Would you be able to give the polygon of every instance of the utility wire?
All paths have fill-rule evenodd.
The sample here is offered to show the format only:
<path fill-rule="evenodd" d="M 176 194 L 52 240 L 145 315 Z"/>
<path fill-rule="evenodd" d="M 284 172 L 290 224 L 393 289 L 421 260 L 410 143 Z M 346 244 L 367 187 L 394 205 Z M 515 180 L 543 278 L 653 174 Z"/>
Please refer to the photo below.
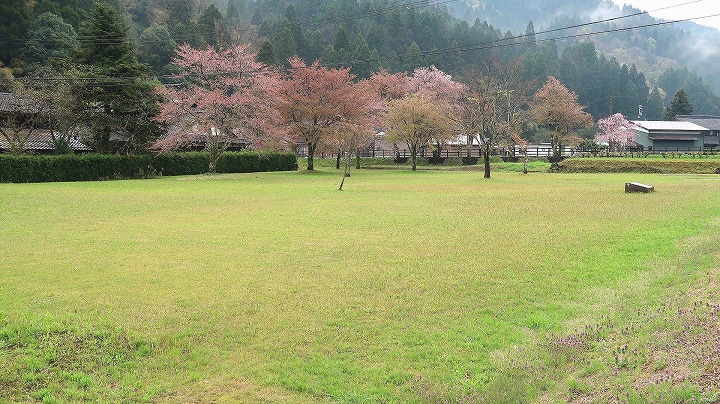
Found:
<path fill-rule="evenodd" d="M 535 41 L 513 42 L 507 42 L 511 40 L 526 37 L 528 35 L 523 35 L 510 38 L 499 39 L 465 46 L 422 52 L 417 55 L 422 56 L 426 56 L 442 54 L 459 53 L 491 49 L 497 49 L 506 47 L 527 45 L 560 40 L 566 40 L 632 30 L 649 28 L 674 24 L 678 23 L 698 20 L 720 16 L 720 13 L 715 14 L 683 19 L 673 20 L 641 25 L 610 29 L 606 30 L 586 33 L 581 33 L 549 38 L 537 39 Z M 108 85 L 112 86 L 121 85 L 121 81 L 134 81 L 139 79 L 130 77 L 80 77 L 76 78 L 60 77 L 30 77 L 26 78 L 20 78 L 17 80 L 78 81 L 94 82 L 98 85 Z M 350 65 L 354 63 L 363 63 L 377 61 L 381 61 L 381 58 L 368 58 L 341 62 L 323 65 L 325 66 L 341 66 Z M 166 75 L 164 76 L 154 76 L 160 79 L 178 79 L 177 75 Z M 544 31 L 542 33 L 559 31 L 560 29 Z M 564 29 L 569 29 L 573 27 L 565 27 Z M 699 2 L 697 0 L 689 3 Z M 400 59 L 401 55 L 396 57 Z"/>

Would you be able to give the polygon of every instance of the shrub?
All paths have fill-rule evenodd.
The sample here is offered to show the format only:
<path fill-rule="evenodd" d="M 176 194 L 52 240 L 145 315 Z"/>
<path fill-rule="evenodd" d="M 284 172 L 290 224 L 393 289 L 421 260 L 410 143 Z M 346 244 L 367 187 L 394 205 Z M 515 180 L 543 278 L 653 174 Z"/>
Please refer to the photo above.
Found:
<path fill-rule="evenodd" d="M 160 154 L 154 156 L 152 164 L 158 174 L 167 176 L 184 175 L 191 175 L 207 173 L 209 164 L 209 155 L 205 152 L 169 152 Z"/>
<path fill-rule="evenodd" d="M 559 164 L 558 171 L 565 172 L 604 173 L 618 173 L 625 172 L 648 173 L 666 173 L 670 174 L 687 173 L 693 173 L 697 174 L 706 173 L 716 173 L 720 166 L 720 161 L 710 159 L 702 161 L 687 159 L 680 160 L 660 159 L 635 159 L 613 158 L 583 158 L 579 159 L 568 159 Z"/>
<path fill-rule="evenodd" d="M 5 155 L 0 155 L 0 182 L 13 182 L 18 183 L 35 182 L 80 181 L 116 179 L 127 178 L 144 178 L 153 175 L 152 160 L 151 155 L 117 155 L 86 154 L 82 155 L 21 156 Z"/>
<path fill-rule="evenodd" d="M 448 166 L 459 166 L 463 165 L 463 158 L 451 157 L 449 157 L 444 159 L 443 165 Z"/>
<path fill-rule="evenodd" d="M 105 155 L 101 154 L 16 156 L 10 155 L 0 155 L 0 182 L 12 182 L 16 183 L 35 182 L 80 181 L 144 178 L 152 177 L 156 174 L 167 175 L 185 175 L 206 173 L 208 169 L 209 153 L 199 152 L 189 152 L 185 153 L 168 153 L 156 155 Z M 218 165 L 218 172 L 237 173 L 263 171 L 289 171 L 297 169 L 297 160 L 295 154 L 280 154 L 272 152 L 228 152 L 223 154 Z"/>

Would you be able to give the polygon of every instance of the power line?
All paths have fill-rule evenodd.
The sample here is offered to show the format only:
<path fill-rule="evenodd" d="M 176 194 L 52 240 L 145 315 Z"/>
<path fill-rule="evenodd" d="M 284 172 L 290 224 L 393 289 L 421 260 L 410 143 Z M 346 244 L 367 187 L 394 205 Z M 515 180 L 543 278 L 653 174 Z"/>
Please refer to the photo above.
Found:
<path fill-rule="evenodd" d="M 502 48 L 510 46 L 530 45 L 534 43 L 541 43 L 559 40 L 565 40 L 631 30 L 662 26 L 720 16 L 720 12 L 719 14 L 708 15 L 684 19 L 665 21 L 649 24 L 611 29 L 607 30 L 587 33 L 574 34 L 551 38 L 537 39 L 535 41 L 515 42 L 509 42 L 519 39 L 528 37 L 527 34 L 520 35 L 467 45 L 420 52 L 417 56 L 426 56 L 444 54 L 458 53 L 496 48 Z M 535 35 L 548 33 L 589 26 L 648 13 L 649 12 L 642 12 L 620 17 L 616 17 L 599 21 L 543 31 L 536 33 Z M 326 66 L 341 66 L 350 65 L 354 63 L 362 63 L 380 61 L 383 59 L 377 58 L 360 59 L 326 64 Z M 705 0 L 696 0 L 682 4 L 670 7 L 675 7 L 699 2 Z M 396 58 L 400 60 L 403 56 L 398 55 Z"/>
<path fill-rule="evenodd" d="M 520 42 L 507 42 L 511 40 L 526 37 L 526 35 L 500 39 L 459 47 L 428 51 L 419 53 L 418 56 L 425 56 L 441 54 L 459 53 L 489 49 L 494 49 L 514 46 L 529 45 L 535 43 L 541 43 L 559 40 L 566 40 L 632 30 L 656 27 L 720 16 L 720 13 L 715 14 L 676 20 L 665 21 L 649 24 L 618 28 L 587 33 L 572 34 L 568 35 L 550 38 L 538 39 L 534 41 Z M 118 83 L 123 80 L 137 80 L 136 78 L 124 77 L 109 78 L 87 77 L 74 78 L 58 77 L 35 77 L 33 78 L 23 78 L 26 80 L 34 80 L 87 81 L 89 82 L 112 81 L 116 82 L 105 85 L 122 85 Z M 328 64 L 323 66 L 343 66 L 355 63 L 361 63 L 377 61 L 381 61 L 381 58 L 368 58 Z M 155 77 L 159 79 L 175 79 L 179 78 L 178 76 L 170 75 Z M 570 29 L 574 27 L 566 27 L 552 30 L 544 31 L 541 33 L 554 32 L 563 29 Z M 696 0 L 685 4 L 695 3 L 704 0 Z M 398 60 L 402 57 L 397 56 Z M 589 24 L 580 24 L 584 26 Z"/>

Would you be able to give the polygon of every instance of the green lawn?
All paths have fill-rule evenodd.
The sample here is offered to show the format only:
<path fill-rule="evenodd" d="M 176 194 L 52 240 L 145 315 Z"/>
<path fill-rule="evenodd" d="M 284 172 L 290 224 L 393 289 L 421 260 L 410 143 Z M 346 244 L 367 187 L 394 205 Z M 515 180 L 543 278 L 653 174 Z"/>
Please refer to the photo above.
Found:
<path fill-rule="evenodd" d="M 676 397 L 716 397 L 716 390 L 703 388 L 703 369 L 689 367 L 684 383 L 633 385 L 633 381 L 667 366 L 649 371 L 650 357 L 620 367 L 613 352 L 625 327 L 641 322 L 647 326 L 634 333 L 629 344 L 650 345 L 659 328 L 666 336 L 685 327 L 672 317 L 647 317 L 657 308 L 698 303 L 676 298 L 718 281 L 716 255 L 720 250 L 720 177 L 631 174 L 596 174 L 494 173 L 491 180 L 482 180 L 482 172 L 367 170 L 354 171 L 343 192 L 336 191 L 340 178 L 332 168 L 316 173 L 273 173 L 163 178 L 154 180 L 0 185 L 0 400 L 141 400 L 178 402 L 188 400 L 389 402 L 471 400 L 482 395 L 503 399 L 544 397 L 561 401 L 598 391 L 603 381 L 615 376 L 626 388 L 603 392 L 608 397 L 634 394 L 649 399 L 668 392 Z M 577 329 L 609 324 L 588 346 L 569 352 L 555 342 Z M 655 194 L 623 194 L 626 180 L 654 184 Z"/>

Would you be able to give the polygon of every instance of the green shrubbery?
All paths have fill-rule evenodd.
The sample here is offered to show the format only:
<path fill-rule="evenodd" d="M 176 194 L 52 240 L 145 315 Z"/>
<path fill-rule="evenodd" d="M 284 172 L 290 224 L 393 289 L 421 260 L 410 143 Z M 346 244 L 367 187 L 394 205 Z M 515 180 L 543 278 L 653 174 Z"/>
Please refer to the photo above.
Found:
<path fill-rule="evenodd" d="M 114 155 L 92 154 L 77 155 L 27 156 L 0 155 L 0 182 L 13 182 L 18 183 L 33 182 L 81 181 L 116 179 L 146 178 L 158 175 L 185 175 L 206 173 L 208 169 L 208 154 L 204 152 L 191 152 L 187 153 L 167 153 L 154 156 L 150 155 Z M 227 173 L 237 173 L 267 171 L 290 171 L 296 169 L 297 160 L 294 154 L 280 154 L 272 152 L 228 152 L 223 154 L 218 164 L 218 172 Z"/>
<path fill-rule="evenodd" d="M 100 180 L 124 178 L 140 178 L 151 176 L 153 172 L 151 155 L 118 155 L 84 154 L 82 155 L 18 156 L 10 155 L 0 155 L 0 182 L 43 182 Z"/>
<path fill-rule="evenodd" d="M 568 159 L 559 164 L 559 172 L 579 173 L 583 172 L 588 173 L 619 173 L 626 172 L 649 173 L 664 173 L 673 174 L 692 173 L 696 174 L 709 173 L 717 173 L 720 168 L 720 160 L 714 159 L 699 160 L 687 159 L 680 160 L 660 159 L 653 158 L 649 159 L 602 158 L 582 158 L 578 159 Z"/>

